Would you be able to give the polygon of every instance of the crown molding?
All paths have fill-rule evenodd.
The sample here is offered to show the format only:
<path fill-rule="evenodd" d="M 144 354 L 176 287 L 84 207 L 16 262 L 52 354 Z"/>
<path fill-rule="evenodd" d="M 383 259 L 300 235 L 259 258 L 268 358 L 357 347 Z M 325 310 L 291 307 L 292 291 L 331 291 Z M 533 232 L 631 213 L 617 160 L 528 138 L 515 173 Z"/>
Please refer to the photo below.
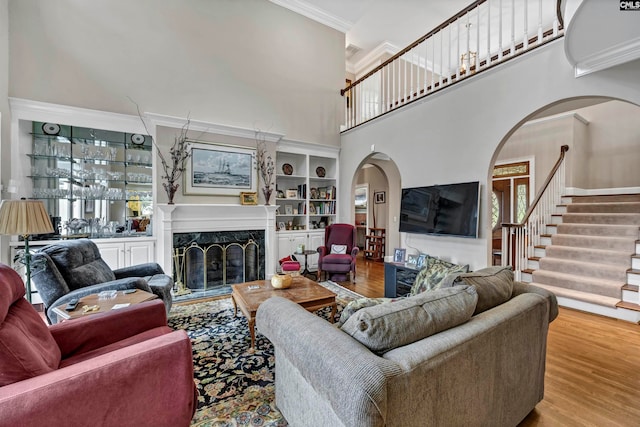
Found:
<path fill-rule="evenodd" d="M 373 49 L 362 58 L 355 63 L 348 61 L 346 62 L 347 71 L 357 76 L 365 73 L 369 71 L 366 67 L 372 64 L 374 61 L 379 60 L 382 55 L 387 54 L 394 55 L 401 50 L 396 46 L 389 42 L 385 41 Z"/>
<path fill-rule="evenodd" d="M 322 24 L 330 27 L 343 33 L 346 33 L 354 24 L 353 22 L 345 20 L 330 14 L 327 12 L 303 1 L 304 0 L 270 0 L 271 2 Z"/>
<path fill-rule="evenodd" d="M 598 71 L 613 67 L 640 58 L 640 37 L 628 40 L 590 55 L 576 62 L 575 67 L 575 77 L 580 77 Z"/>
<path fill-rule="evenodd" d="M 261 131 L 254 129 L 250 129 L 217 124 L 200 120 L 189 119 L 189 130 L 243 138 L 254 139 L 258 131 L 267 142 L 278 142 L 283 138 L 284 134 Z M 156 126 L 162 126 L 174 128 L 181 128 L 185 125 L 187 118 L 178 117 L 145 112 L 144 116 L 150 120 Z"/>

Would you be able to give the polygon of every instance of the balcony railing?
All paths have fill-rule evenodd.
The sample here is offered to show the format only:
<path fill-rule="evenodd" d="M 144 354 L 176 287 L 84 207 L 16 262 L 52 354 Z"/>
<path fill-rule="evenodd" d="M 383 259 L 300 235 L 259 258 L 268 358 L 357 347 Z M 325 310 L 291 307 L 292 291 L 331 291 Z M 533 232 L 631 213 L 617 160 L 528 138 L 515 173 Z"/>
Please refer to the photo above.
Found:
<path fill-rule="evenodd" d="M 560 0 L 480 0 L 473 3 L 341 91 L 344 97 L 345 115 L 344 131 L 359 125 L 492 67 L 557 38 L 563 35 L 560 7 Z"/>

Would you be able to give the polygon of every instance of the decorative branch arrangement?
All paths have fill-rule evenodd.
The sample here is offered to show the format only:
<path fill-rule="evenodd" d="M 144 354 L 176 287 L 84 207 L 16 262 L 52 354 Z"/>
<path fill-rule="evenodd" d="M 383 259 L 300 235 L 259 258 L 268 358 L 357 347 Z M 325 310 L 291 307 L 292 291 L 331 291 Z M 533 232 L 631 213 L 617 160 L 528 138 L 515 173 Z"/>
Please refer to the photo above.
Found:
<path fill-rule="evenodd" d="M 271 155 L 267 155 L 267 151 L 265 138 L 260 131 L 256 131 L 255 136 L 257 143 L 257 153 L 256 157 L 258 169 L 264 185 L 262 189 L 265 199 L 265 205 L 270 205 L 270 198 L 273 190 L 272 185 L 273 176 L 275 171 L 275 166 Z"/>
<path fill-rule="evenodd" d="M 174 204 L 174 196 L 179 187 L 179 181 L 186 169 L 186 163 L 192 153 L 190 144 L 187 139 L 187 134 L 189 129 L 190 121 L 189 114 L 186 122 L 182 127 L 179 135 L 175 136 L 174 141 L 169 150 L 169 161 L 162 152 L 149 131 L 142 115 L 138 104 L 131 100 L 136 106 L 138 115 L 142 122 L 147 134 L 150 135 L 152 144 L 156 147 L 158 155 L 160 159 L 163 171 L 162 179 L 166 181 L 162 183 L 169 199 L 168 204 Z"/>

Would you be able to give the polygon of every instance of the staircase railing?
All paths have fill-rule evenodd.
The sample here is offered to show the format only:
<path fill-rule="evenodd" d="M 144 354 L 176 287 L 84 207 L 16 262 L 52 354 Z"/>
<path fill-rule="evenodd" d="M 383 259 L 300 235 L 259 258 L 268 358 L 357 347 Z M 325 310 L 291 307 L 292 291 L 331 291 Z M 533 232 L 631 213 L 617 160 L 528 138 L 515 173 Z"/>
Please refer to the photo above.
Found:
<path fill-rule="evenodd" d="M 522 271 L 527 267 L 528 259 L 534 255 L 536 246 L 541 244 L 541 235 L 546 232 L 546 225 L 552 223 L 552 214 L 556 212 L 557 207 L 560 203 L 566 187 L 565 182 L 565 154 L 569 149 L 568 145 L 562 145 L 559 159 L 558 159 L 538 194 L 527 210 L 523 219 L 520 223 L 502 223 L 502 250 L 501 265 L 506 266 L 512 266 L 516 280 L 521 280 Z"/>
<path fill-rule="evenodd" d="M 478 0 L 473 3 L 395 55 L 342 90 L 345 110 L 345 124 L 342 130 L 348 130 L 464 79 L 557 38 L 563 35 L 559 5 L 561 0 Z"/>

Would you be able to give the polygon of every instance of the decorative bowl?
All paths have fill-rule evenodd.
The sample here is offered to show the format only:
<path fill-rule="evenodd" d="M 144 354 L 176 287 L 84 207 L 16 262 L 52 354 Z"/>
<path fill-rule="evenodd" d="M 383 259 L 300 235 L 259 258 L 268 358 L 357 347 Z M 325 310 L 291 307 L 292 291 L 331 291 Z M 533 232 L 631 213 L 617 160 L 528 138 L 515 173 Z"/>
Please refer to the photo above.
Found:
<path fill-rule="evenodd" d="M 273 287 L 273 288 L 280 289 L 285 289 L 290 287 L 293 281 L 293 279 L 291 275 L 287 274 L 274 274 L 274 275 L 271 279 L 271 283 Z"/>

